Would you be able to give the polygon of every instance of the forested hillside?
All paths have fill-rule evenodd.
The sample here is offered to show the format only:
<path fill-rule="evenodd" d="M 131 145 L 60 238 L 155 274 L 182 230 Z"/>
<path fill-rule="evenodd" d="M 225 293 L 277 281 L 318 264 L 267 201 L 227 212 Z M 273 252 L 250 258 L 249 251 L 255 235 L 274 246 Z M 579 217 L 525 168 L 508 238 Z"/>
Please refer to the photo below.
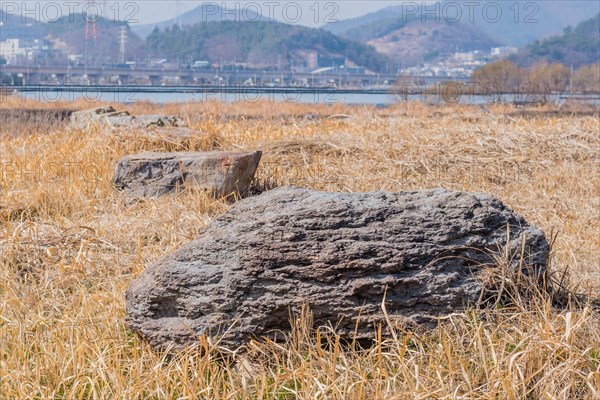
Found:
<path fill-rule="evenodd" d="M 385 56 L 380 54 L 371 46 L 338 37 L 324 30 L 273 22 L 240 22 L 226 21 L 201 23 L 181 28 L 176 26 L 161 30 L 157 28 L 147 37 L 147 45 L 150 51 L 168 58 L 207 60 L 213 63 L 228 62 L 241 62 L 257 65 L 273 65 L 282 67 L 299 64 L 305 62 L 307 52 L 312 50 L 331 55 L 343 56 L 350 62 L 373 71 L 381 71 L 389 60 Z"/>
<path fill-rule="evenodd" d="M 582 22 L 574 28 L 566 28 L 563 34 L 558 36 L 554 36 L 540 41 L 537 41 L 523 49 L 520 53 L 513 57 L 513 61 L 520 65 L 530 65 L 538 61 L 557 62 L 577 67 L 581 65 L 596 63 L 600 58 L 600 13 L 593 18 Z"/>

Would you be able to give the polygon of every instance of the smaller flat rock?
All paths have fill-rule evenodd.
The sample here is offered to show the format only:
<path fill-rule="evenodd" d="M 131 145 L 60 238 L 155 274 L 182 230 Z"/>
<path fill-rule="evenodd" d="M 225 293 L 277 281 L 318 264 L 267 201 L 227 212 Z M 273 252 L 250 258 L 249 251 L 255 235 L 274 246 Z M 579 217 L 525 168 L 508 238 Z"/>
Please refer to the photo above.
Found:
<path fill-rule="evenodd" d="M 70 123 L 71 128 L 76 129 L 87 129 L 92 126 L 99 125 L 107 121 L 108 118 L 123 118 L 125 117 L 130 118 L 128 112 L 124 111 L 117 112 L 113 107 L 109 106 L 107 107 L 102 107 L 74 112 L 71 114 Z"/>
<path fill-rule="evenodd" d="M 156 115 L 122 116 L 112 115 L 107 117 L 108 124 L 114 127 L 131 127 L 136 128 L 161 127 L 186 127 L 185 122 L 180 117 L 164 115 Z"/>
<path fill-rule="evenodd" d="M 186 123 L 179 116 L 163 115 L 141 115 L 135 116 L 126 111 L 118 111 L 111 106 L 99 107 L 92 109 L 78 111 L 71 114 L 70 120 L 70 124 L 73 129 L 87 129 L 92 126 L 101 125 L 113 127 L 140 128 L 157 127 L 161 128 L 172 127 L 187 127 Z"/>
<path fill-rule="evenodd" d="M 224 197 L 235 193 L 244 194 L 249 188 L 262 154 L 261 150 L 254 152 L 182 152 L 166 153 L 150 152 L 125 156 L 116 163 L 114 182 L 117 188 L 123 190 L 133 197 L 155 197 L 194 187 L 210 191 L 214 197 Z"/>
<path fill-rule="evenodd" d="M 124 140 L 137 140 L 142 137 L 155 143 L 165 144 L 171 146 L 164 151 L 182 151 L 194 148 L 199 142 L 207 139 L 207 133 L 200 130 L 183 127 L 158 127 L 155 126 L 151 127 L 131 130 L 127 127 L 112 127 L 111 132 L 114 136 L 118 136 Z"/>
<path fill-rule="evenodd" d="M 146 134 L 159 136 L 171 139 L 183 139 L 195 136 L 203 136 L 206 134 L 201 131 L 195 130 L 185 127 L 151 127 L 145 130 Z"/>

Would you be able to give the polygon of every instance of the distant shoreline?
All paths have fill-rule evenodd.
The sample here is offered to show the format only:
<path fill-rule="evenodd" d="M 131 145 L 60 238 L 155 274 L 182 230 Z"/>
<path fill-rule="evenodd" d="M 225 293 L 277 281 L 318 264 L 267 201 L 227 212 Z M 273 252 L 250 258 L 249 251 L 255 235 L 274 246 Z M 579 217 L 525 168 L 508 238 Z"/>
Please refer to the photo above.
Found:
<path fill-rule="evenodd" d="M 600 107 L 600 95 L 585 95 L 573 93 L 557 93 L 545 96 L 525 93 L 485 94 L 475 93 L 467 88 L 456 88 L 448 86 L 429 87 L 422 90 L 409 91 L 405 93 L 394 93 L 394 87 L 355 89 L 338 89 L 334 87 L 285 87 L 247 86 L 94 86 L 72 85 L 28 85 L 26 86 L 1 86 L 3 98 L 14 96 L 50 103 L 61 101 L 71 102 L 80 99 L 93 103 L 97 102 L 132 103 L 147 101 L 162 104 L 169 103 L 217 101 L 225 103 L 236 103 L 264 101 L 315 104 L 350 104 L 383 107 L 406 101 L 415 101 L 430 104 L 465 104 L 482 105 L 496 103 L 523 105 L 543 104 L 547 102 L 559 105 L 572 100 Z"/>

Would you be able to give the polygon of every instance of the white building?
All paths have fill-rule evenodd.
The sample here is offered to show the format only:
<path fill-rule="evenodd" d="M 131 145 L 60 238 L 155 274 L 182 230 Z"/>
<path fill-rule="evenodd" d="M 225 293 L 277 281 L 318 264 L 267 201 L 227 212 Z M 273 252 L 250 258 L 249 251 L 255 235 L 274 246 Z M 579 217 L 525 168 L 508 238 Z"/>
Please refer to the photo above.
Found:
<path fill-rule="evenodd" d="M 19 39 L 8 39 L 4 41 L 0 41 L 0 57 L 4 58 L 8 61 L 15 61 L 16 57 L 25 53 L 24 49 L 20 48 L 19 43 Z"/>
<path fill-rule="evenodd" d="M 505 57 L 514 54 L 518 52 L 518 49 L 514 47 L 508 46 L 503 46 L 499 47 L 495 47 L 491 48 L 490 56 L 494 57 Z"/>
<path fill-rule="evenodd" d="M 475 56 L 474 52 L 456 52 L 453 54 L 453 58 L 455 61 L 462 62 L 470 62 L 474 61 L 475 57 Z"/>

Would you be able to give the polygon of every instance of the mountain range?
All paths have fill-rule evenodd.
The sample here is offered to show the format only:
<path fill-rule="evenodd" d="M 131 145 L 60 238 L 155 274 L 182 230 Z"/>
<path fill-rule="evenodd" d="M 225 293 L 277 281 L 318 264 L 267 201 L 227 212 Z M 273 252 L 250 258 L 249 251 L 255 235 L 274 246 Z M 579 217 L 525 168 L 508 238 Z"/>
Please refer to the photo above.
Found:
<path fill-rule="evenodd" d="M 561 33 L 567 27 L 578 23 L 587 17 L 600 13 L 600 2 L 576 0 L 567 1 L 563 0 L 532 2 L 492 2 L 496 8 L 484 8 L 485 3 L 481 3 L 480 8 L 472 5 L 478 3 L 462 0 L 442 0 L 435 5 L 427 4 L 427 10 L 438 10 L 439 21 L 434 21 L 435 17 L 420 9 L 422 5 L 417 5 L 417 10 L 411 9 L 409 5 L 388 7 L 362 16 L 324 25 L 322 29 L 350 42 L 359 42 L 373 47 L 377 52 L 387 56 L 388 62 L 404 66 L 411 66 L 424 62 L 442 60 L 456 52 L 480 51 L 489 54 L 490 48 L 505 45 L 523 48 L 539 40 Z M 184 30 L 197 24 L 207 24 L 220 21 L 250 21 L 265 22 L 264 18 L 250 9 L 225 11 L 212 3 L 200 6 L 176 18 L 156 24 L 133 26 L 132 30 L 145 38 L 155 28 L 162 30 L 177 24 Z M 308 46 L 314 50 L 330 52 L 327 46 Z M 272 58 L 281 58 L 280 47 L 271 47 L 277 54 L 271 54 Z M 289 33 L 283 36 L 294 36 L 296 28 L 285 24 Z M 229 51 L 239 57 L 235 44 Z M 383 57 L 369 66 L 382 65 Z M 324 35 L 313 32 L 311 36 L 323 39 Z M 256 31 L 250 23 L 245 23 L 249 31 Z M 332 54 L 341 54 L 337 45 Z M 262 54 L 253 50 L 252 54 Z M 304 49 L 295 53 L 300 55 Z M 237 42 L 229 38 L 230 43 Z M 285 45 L 285 50 L 289 50 L 289 46 Z"/>
<path fill-rule="evenodd" d="M 254 22 L 215 21 L 181 27 L 177 25 L 161 30 L 156 27 L 146 40 L 148 49 L 151 53 L 172 59 L 177 58 L 190 61 L 197 60 L 207 60 L 214 64 L 220 64 L 224 61 L 247 64 L 257 68 L 266 68 L 272 66 L 287 69 L 292 66 L 303 66 L 308 63 L 309 58 L 319 55 L 330 61 L 320 61 L 328 66 L 335 64 L 341 64 L 343 59 L 352 66 L 362 66 L 372 71 L 381 71 L 390 60 L 371 46 L 337 36 L 324 30 L 297 25 L 262 21 Z"/>
<path fill-rule="evenodd" d="M 549 36 L 559 34 L 569 25 L 573 26 L 585 19 L 600 13 L 600 2 L 585 0 L 514 1 L 482 2 L 476 2 L 461 0 L 444 0 L 438 2 L 436 15 L 442 22 L 459 23 L 464 26 L 470 25 L 474 30 L 478 30 L 497 41 L 512 46 L 521 47 Z M 406 22 L 412 20 L 431 21 L 436 17 L 432 14 L 427 14 L 427 10 L 435 10 L 436 6 L 429 4 L 424 8 L 423 3 L 409 2 L 403 6 L 390 6 L 362 16 L 325 25 L 323 29 L 343 36 L 350 35 L 365 29 L 371 29 L 375 24 L 383 27 L 393 25 L 395 21 Z M 497 6 L 501 10 L 495 15 Z M 485 9 L 486 3 L 493 4 Z M 416 4 L 417 10 L 411 9 Z"/>
<path fill-rule="evenodd" d="M 441 61 L 457 52 L 480 51 L 486 55 L 492 47 L 511 45 L 521 47 L 516 59 L 522 64 L 529 64 L 539 58 L 577 64 L 597 61 L 598 53 L 594 47 L 598 30 L 593 23 L 587 27 L 571 29 L 567 27 L 600 12 L 600 3 L 591 1 L 491 2 L 499 6 L 501 17 L 495 22 L 476 8 L 472 15 L 465 12 L 473 2 L 444 0 L 428 6 L 429 11 L 437 6 L 441 17 L 437 23 L 431 15 L 422 15 L 404 6 L 391 6 L 359 17 L 328 24 L 320 28 L 310 28 L 296 24 L 269 21 L 251 9 L 224 10 L 214 3 L 206 3 L 173 19 L 154 24 L 135 25 L 99 18 L 96 24 L 97 38 L 85 41 L 85 15 L 68 16 L 48 24 L 1 13 L 0 37 L 11 31 L 35 33 L 25 37 L 44 36 L 69 49 L 72 55 L 90 51 L 105 62 L 116 62 L 119 52 L 119 32 L 125 25 L 127 34 L 127 59 L 142 59 L 150 56 L 190 61 L 207 60 L 213 63 L 244 63 L 262 67 L 287 67 L 306 63 L 307 58 L 316 52 L 331 64 L 342 58 L 350 65 L 363 66 L 372 71 L 386 71 L 388 66 L 399 65 L 406 67 L 425 62 Z M 462 8 L 460 19 L 450 11 Z M 23 22 L 29 27 L 21 30 Z M 565 35 L 558 37 L 566 28 Z M 592 40 L 584 39 L 587 34 Z"/>
<path fill-rule="evenodd" d="M 581 22 L 574 28 L 569 27 L 565 29 L 562 35 L 557 35 L 536 41 L 523 48 L 515 55 L 511 57 L 511 60 L 522 66 L 528 66 L 540 61 L 553 62 L 558 62 L 569 66 L 578 67 L 585 64 L 590 64 L 597 63 L 600 59 L 600 13 L 594 17 Z"/>
<path fill-rule="evenodd" d="M 212 1 L 211 3 L 205 3 L 189 11 L 182 14 L 178 17 L 152 24 L 136 24 L 132 25 L 132 31 L 140 37 L 145 38 L 156 28 L 163 30 L 178 24 L 180 27 L 189 26 L 199 23 L 234 21 L 247 21 L 252 22 L 265 21 L 265 18 L 249 7 L 229 10 L 225 10 Z"/>
<path fill-rule="evenodd" d="M 396 63 L 406 66 L 412 66 L 422 63 L 445 59 L 457 52 L 480 51 L 485 54 L 489 54 L 490 48 L 502 45 L 502 42 L 491 37 L 476 26 L 462 23 L 450 23 L 442 20 L 438 22 L 432 21 L 422 21 L 416 17 L 408 18 L 396 17 L 372 22 L 337 33 L 344 38 L 351 38 L 373 46 L 377 51 L 387 55 Z"/>

